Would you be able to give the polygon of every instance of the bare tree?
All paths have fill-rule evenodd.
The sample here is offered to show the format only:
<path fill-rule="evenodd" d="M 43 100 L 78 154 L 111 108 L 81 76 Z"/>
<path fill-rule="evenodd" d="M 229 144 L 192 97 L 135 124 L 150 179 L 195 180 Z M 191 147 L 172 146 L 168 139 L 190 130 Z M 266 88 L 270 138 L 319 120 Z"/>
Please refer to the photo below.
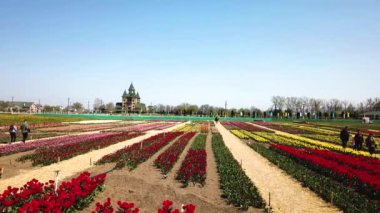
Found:
<path fill-rule="evenodd" d="M 280 101 L 281 97 L 279 96 L 273 96 L 271 100 L 273 104 L 274 109 L 277 110 L 280 104 Z"/>
<path fill-rule="evenodd" d="M 81 113 L 84 109 L 83 104 L 79 102 L 76 102 L 72 104 L 72 108 L 77 112 Z"/>
<path fill-rule="evenodd" d="M 105 105 L 105 108 L 108 113 L 110 113 L 114 112 L 115 108 L 115 107 L 114 103 L 110 102 L 109 103 Z"/>
<path fill-rule="evenodd" d="M 94 111 L 98 113 L 98 111 L 99 113 L 103 104 L 103 100 L 99 98 L 96 98 L 94 101 L 93 108 L 94 106 Z"/>

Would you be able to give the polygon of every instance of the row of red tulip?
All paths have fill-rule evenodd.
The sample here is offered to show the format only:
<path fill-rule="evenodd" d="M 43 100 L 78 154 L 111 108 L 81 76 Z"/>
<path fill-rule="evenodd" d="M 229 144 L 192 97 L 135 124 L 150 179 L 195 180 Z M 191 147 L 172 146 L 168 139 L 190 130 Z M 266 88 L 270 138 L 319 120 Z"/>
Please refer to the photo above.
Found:
<path fill-rule="evenodd" d="M 207 156 L 205 148 L 206 140 L 206 135 L 201 134 L 196 137 L 189 150 L 182 164 L 180 169 L 177 173 L 176 179 L 183 183 L 184 186 L 187 186 L 189 182 L 204 184 L 206 177 Z"/>
<path fill-rule="evenodd" d="M 83 209 L 89 205 L 93 200 L 96 194 L 103 189 L 103 185 L 107 174 L 102 174 L 92 177 L 91 178 L 89 172 L 85 172 L 67 182 L 62 182 L 59 187 L 55 190 L 55 185 L 54 181 L 50 181 L 44 184 L 35 179 L 30 181 L 20 188 L 17 188 L 9 186 L 0 196 L 0 212 L 17 212 L 21 213 L 36 212 L 71 212 Z"/>
<path fill-rule="evenodd" d="M 173 209 L 172 204 L 173 206 L 173 202 L 169 200 L 166 200 L 162 202 L 162 207 L 157 210 L 157 213 L 194 213 L 196 208 L 195 205 L 191 204 L 182 205 L 181 210 L 177 209 Z M 119 201 L 117 202 L 118 206 L 116 213 L 138 213 L 140 212 L 139 208 L 135 208 L 135 204 L 126 202 Z M 94 213 L 113 213 L 114 209 L 111 204 L 111 199 L 107 197 L 107 201 L 103 204 L 99 203 L 96 203 L 96 210 L 91 212 Z"/>
<path fill-rule="evenodd" d="M 339 153 L 333 152 L 328 150 L 310 149 L 305 149 L 309 152 L 313 154 L 318 155 L 326 159 L 332 160 L 340 163 L 345 164 L 356 169 L 359 169 L 367 172 L 371 174 L 375 174 L 380 175 L 380 159 L 367 157 L 356 155 L 350 155 Z"/>
<path fill-rule="evenodd" d="M 19 159 L 24 160 L 31 160 L 33 165 L 47 165 L 55 163 L 59 160 L 63 160 L 71 158 L 77 155 L 86 153 L 92 150 L 101 148 L 123 141 L 142 135 L 136 131 L 131 133 L 98 133 L 96 137 L 83 138 L 85 140 L 78 140 L 72 141 L 66 144 L 63 144 L 38 148 L 34 153 L 23 156 Z"/>
<path fill-rule="evenodd" d="M 165 135 L 162 139 L 150 144 L 150 145 L 135 152 L 128 156 L 128 158 L 123 158 L 119 159 L 115 166 L 115 168 L 120 169 L 126 166 L 131 170 L 135 169 L 139 164 L 145 161 L 152 156 L 162 148 L 172 141 L 177 137 L 183 134 L 183 132 L 169 132 L 165 134 Z"/>
<path fill-rule="evenodd" d="M 155 166 L 160 169 L 163 174 L 167 174 L 172 168 L 177 160 L 178 160 L 179 156 L 183 151 L 190 140 L 195 134 L 195 132 L 188 132 L 182 136 L 171 146 L 164 152 L 158 156 L 154 163 Z"/>
<path fill-rule="evenodd" d="M 137 151 L 141 149 L 143 149 L 158 141 L 162 140 L 168 133 L 160 133 L 143 140 L 137 143 L 135 143 L 127 147 L 120 149 L 113 153 L 104 156 L 98 161 L 95 163 L 99 165 L 107 163 L 116 162 L 120 160 L 121 159 L 126 159 L 132 154 Z"/>
<path fill-rule="evenodd" d="M 331 177 L 346 184 L 346 185 L 356 189 L 359 193 L 363 193 L 372 198 L 380 199 L 380 174 L 374 174 L 360 168 L 355 168 L 350 165 L 340 162 L 335 159 L 324 158 L 323 156 L 315 154 L 309 151 L 311 149 L 297 149 L 289 146 L 276 144 L 270 145 L 277 150 L 287 154 L 296 159 L 300 160 L 299 162 L 306 164 L 306 166 L 321 173 Z"/>

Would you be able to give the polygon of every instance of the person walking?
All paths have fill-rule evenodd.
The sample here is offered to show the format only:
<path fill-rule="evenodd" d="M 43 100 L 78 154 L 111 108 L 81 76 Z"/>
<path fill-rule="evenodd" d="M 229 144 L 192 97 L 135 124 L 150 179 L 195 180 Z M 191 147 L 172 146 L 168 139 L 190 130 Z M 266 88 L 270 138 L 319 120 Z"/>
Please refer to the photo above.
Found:
<path fill-rule="evenodd" d="M 348 126 L 344 127 L 340 133 L 340 138 L 342 142 L 342 147 L 345 148 L 346 148 L 348 140 L 349 140 L 349 136 L 348 127 L 346 127 Z"/>
<path fill-rule="evenodd" d="M 22 140 L 25 144 L 26 139 L 28 138 L 28 134 L 30 131 L 29 126 L 26 120 L 25 119 L 23 124 L 22 124 L 20 129 L 21 129 L 22 134 L 23 138 Z"/>
<path fill-rule="evenodd" d="M 368 137 L 367 136 L 365 143 L 366 141 L 366 147 L 367 147 L 369 152 L 371 155 L 375 153 L 376 147 L 375 139 L 374 138 L 372 134 L 369 134 Z"/>
<path fill-rule="evenodd" d="M 10 140 L 9 144 L 11 144 L 11 143 L 16 141 L 16 137 L 17 129 L 16 125 L 12 124 L 11 124 L 9 128 Z"/>
<path fill-rule="evenodd" d="M 362 145 L 364 141 L 363 136 L 360 131 L 361 130 L 357 130 L 357 134 L 356 132 L 354 139 L 355 143 L 355 148 L 356 150 L 360 150 L 362 149 Z"/>

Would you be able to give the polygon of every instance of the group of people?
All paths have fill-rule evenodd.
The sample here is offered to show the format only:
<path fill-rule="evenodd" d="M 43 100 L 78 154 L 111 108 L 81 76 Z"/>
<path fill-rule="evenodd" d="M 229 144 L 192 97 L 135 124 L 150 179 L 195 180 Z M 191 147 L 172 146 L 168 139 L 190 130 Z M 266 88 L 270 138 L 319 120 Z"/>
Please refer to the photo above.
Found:
<path fill-rule="evenodd" d="M 353 149 L 356 150 L 362 150 L 363 148 L 363 144 L 365 141 L 365 146 L 366 146 L 368 150 L 371 155 L 375 153 L 376 149 L 376 145 L 375 140 L 373 136 L 373 134 L 369 134 L 364 142 L 364 138 L 359 129 L 358 128 L 357 132 L 353 138 Z M 347 147 L 347 143 L 349 140 L 350 136 L 347 125 L 346 127 L 344 127 L 340 133 L 340 138 L 342 142 L 342 147 L 345 148 Z"/>
<path fill-rule="evenodd" d="M 24 121 L 20 127 L 20 128 L 22 135 L 22 140 L 24 144 L 25 142 L 28 137 L 28 133 L 29 135 L 30 130 L 29 126 L 26 120 L 24 120 Z M 18 129 L 16 125 L 15 124 L 11 124 L 9 128 L 10 140 L 9 144 L 16 141 L 17 133 Z"/>

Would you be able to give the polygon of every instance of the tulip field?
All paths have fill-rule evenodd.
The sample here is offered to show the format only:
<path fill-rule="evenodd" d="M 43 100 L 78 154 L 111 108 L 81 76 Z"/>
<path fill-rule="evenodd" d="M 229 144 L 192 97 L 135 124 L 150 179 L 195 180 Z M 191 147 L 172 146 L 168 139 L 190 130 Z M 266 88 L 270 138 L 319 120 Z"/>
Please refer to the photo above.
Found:
<path fill-rule="evenodd" d="M 70 120 L 45 119 L 33 121 L 33 117 L 29 117 L 33 138 L 28 138 L 26 144 L 18 141 L 11 144 L 4 143 L 0 145 L 0 212 L 94 212 L 98 213 L 115 212 L 187 212 L 271 212 L 273 202 L 267 194 L 263 194 L 263 183 L 257 184 L 252 178 L 258 171 L 243 167 L 244 163 L 231 148 L 232 144 L 219 127 L 242 143 L 243 148 L 256 153 L 286 175 L 290 176 L 302 186 L 308 188 L 317 197 L 345 212 L 380 212 L 380 156 L 378 151 L 371 156 L 366 149 L 359 151 L 348 147 L 344 149 L 340 144 L 339 134 L 341 126 L 310 123 L 248 121 L 222 121 L 218 124 L 206 121 L 187 122 L 173 121 L 126 121 L 70 123 Z M 0 128 L 0 142 L 8 142 L 7 125 L 3 122 Z M 376 130 L 363 129 L 364 135 L 375 133 L 377 143 L 378 138 Z M 54 176 L 52 172 L 59 172 L 60 176 Z"/>
<path fill-rule="evenodd" d="M 274 163 L 282 169 L 297 179 L 305 186 L 313 190 L 323 198 L 333 203 L 347 212 L 356 212 L 357 208 L 362 210 L 359 212 L 379 212 L 380 208 L 380 174 L 379 170 L 380 166 L 379 154 L 370 155 L 366 150 L 359 151 L 348 147 L 344 149 L 340 144 L 339 134 L 339 130 L 330 128 L 319 128 L 313 125 L 309 125 L 293 123 L 278 123 L 260 122 L 254 121 L 251 129 L 246 123 L 240 122 L 222 122 L 229 130 L 233 134 L 242 140 L 246 141 L 251 148 Z"/>

